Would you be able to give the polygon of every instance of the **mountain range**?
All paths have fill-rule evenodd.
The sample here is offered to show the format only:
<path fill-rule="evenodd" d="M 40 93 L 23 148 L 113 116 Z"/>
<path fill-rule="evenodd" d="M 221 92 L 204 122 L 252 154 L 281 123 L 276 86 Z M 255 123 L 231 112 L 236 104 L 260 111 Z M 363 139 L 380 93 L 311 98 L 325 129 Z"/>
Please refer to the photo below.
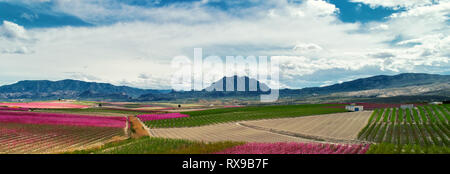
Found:
<path fill-rule="evenodd" d="M 316 87 L 293 90 L 289 89 L 281 90 L 279 96 L 303 102 L 341 102 L 345 101 L 360 102 L 390 102 L 394 103 L 403 102 L 426 102 L 435 101 L 450 100 L 450 75 L 443 75 L 416 73 L 406 73 L 392 76 L 382 75 L 358 79 L 346 82 L 323 87 Z"/>
<path fill-rule="evenodd" d="M 2 86 L 0 88 L 0 100 L 15 100 L 19 99 L 32 100 L 71 99 L 96 100 L 137 101 L 155 101 L 168 100 L 191 99 L 243 98 L 255 98 L 262 94 L 270 92 L 269 87 L 265 84 L 249 77 L 242 77 L 235 76 L 231 77 L 225 77 L 213 83 L 208 87 L 201 91 L 185 91 L 163 90 L 142 89 L 125 86 L 117 86 L 106 83 L 87 82 L 75 80 L 47 81 L 49 80 L 32 80 L 20 81 L 14 84 Z M 359 79 L 323 87 L 317 87 L 298 89 L 280 89 L 280 98 L 286 98 L 302 100 L 311 99 L 311 97 L 328 99 L 333 98 L 379 98 L 405 96 L 437 96 L 441 99 L 448 99 L 450 96 L 450 75 L 443 75 L 411 73 L 390 76 L 382 75 Z"/>
<path fill-rule="evenodd" d="M 160 90 L 142 89 L 125 86 L 116 86 L 111 84 L 105 83 L 87 82 L 67 79 L 67 80 L 56 81 L 40 80 L 32 80 L 20 81 L 14 84 L 2 86 L 0 88 L 0 99 L 32 99 L 36 100 L 57 99 L 80 99 L 78 98 L 87 99 L 107 98 L 116 99 L 122 99 L 122 100 L 140 96 L 140 95 L 152 93 L 166 93 L 171 91 L 169 90 Z"/>
<path fill-rule="evenodd" d="M 434 74 L 414 73 L 406 73 L 392 76 L 382 75 L 365 78 L 358 79 L 350 81 L 332 85 L 323 87 L 304 88 L 296 91 L 301 94 L 327 94 L 343 92 L 350 92 L 370 90 L 378 89 L 379 90 L 384 89 L 401 88 L 417 86 L 433 85 L 442 84 L 449 84 L 450 80 L 450 75 L 438 75 Z"/>

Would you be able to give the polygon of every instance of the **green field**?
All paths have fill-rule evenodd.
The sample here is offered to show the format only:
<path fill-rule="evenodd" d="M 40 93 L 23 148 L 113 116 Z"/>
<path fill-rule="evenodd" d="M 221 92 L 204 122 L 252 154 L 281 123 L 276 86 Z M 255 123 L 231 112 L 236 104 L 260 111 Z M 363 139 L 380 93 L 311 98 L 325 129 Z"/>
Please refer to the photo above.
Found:
<path fill-rule="evenodd" d="M 419 145 L 423 147 L 448 146 L 449 144 L 450 130 L 449 122 L 450 118 L 448 105 L 437 106 L 435 105 L 429 105 L 425 106 L 420 106 L 414 109 L 408 109 L 404 110 L 399 108 L 387 109 L 388 110 L 376 109 L 367 125 L 359 134 L 359 139 L 371 142 L 394 144 L 398 146 L 412 145 Z M 380 115 L 384 116 L 383 120 L 379 119 Z"/>
<path fill-rule="evenodd" d="M 151 128 L 158 128 L 181 127 L 190 127 L 206 125 L 213 124 L 246 120 L 267 119 L 277 118 L 294 117 L 314 115 L 335 113 L 342 112 L 346 112 L 346 110 L 342 108 L 331 108 L 328 106 L 337 106 L 333 105 L 318 104 L 314 105 L 309 104 L 307 105 L 291 105 L 269 106 L 263 106 L 255 107 L 257 106 L 238 108 L 229 108 L 206 110 L 202 111 L 184 112 L 183 114 L 189 115 L 189 117 L 182 118 L 161 120 L 149 121 L 145 122 L 146 125 Z"/>
<path fill-rule="evenodd" d="M 382 144 L 372 144 L 366 154 L 449 154 L 450 152 L 450 148 L 445 146 L 430 146 L 410 145 L 401 145 L 385 143 L 380 143 Z"/>
<path fill-rule="evenodd" d="M 70 154 L 208 154 L 221 151 L 225 149 L 244 144 L 240 142 L 227 142 L 207 143 L 185 140 L 173 139 L 169 139 L 149 137 L 144 137 L 139 139 L 128 139 L 123 141 L 110 143 L 104 145 L 99 148 L 70 152 Z"/>

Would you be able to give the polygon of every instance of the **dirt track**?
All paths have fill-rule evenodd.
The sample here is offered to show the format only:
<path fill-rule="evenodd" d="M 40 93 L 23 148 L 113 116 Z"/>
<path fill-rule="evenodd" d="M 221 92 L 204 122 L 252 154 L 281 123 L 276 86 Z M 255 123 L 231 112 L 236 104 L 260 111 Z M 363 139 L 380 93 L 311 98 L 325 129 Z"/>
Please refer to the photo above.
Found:
<path fill-rule="evenodd" d="M 203 141 L 207 142 L 226 141 L 264 142 L 305 142 L 318 141 L 339 142 L 352 141 L 356 140 L 358 133 L 366 124 L 372 112 L 357 112 L 353 113 L 344 113 L 302 117 L 277 119 L 271 119 L 252 121 L 244 121 L 236 123 L 228 123 L 188 128 L 172 128 L 150 129 L 150 135 L 160 137 L 184 139 Z"/>
<path fill-rule="evenodd" d="M 130 116 L 128 117 L 132 127 L 131 128 L 131 137 L 134 138 L 138 138 L 146 136 L 149 136 L 149 132 L 147 131 L 142 123 L 143 122 L 140 122 L 138 118 L 134 116 Z"/>

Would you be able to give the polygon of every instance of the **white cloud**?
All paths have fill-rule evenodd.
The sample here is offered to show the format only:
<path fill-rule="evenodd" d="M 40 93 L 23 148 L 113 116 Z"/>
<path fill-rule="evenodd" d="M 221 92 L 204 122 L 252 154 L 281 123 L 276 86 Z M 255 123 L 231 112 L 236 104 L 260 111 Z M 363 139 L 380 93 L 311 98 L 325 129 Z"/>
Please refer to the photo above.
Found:
<path fill-rule="evenodd" d="M 18 47 L 2 48 L 0 50 L 0 54 L 24 54 L 31 53 L 34 51 L 29 50 L 27 47 L 23 46 L 22 47 Z"/>
<path fill-rule="evenodd" d="M 399 37 L 403 39 L 389 47 L 384 49 L 373 49 L 369 56 L 379 55 L 379 57 L 386 57 L 382 66 L 382 70 L 389 70 L 398 72 L 402 72 L 406 71 L 411 72 L 417 71 L 421 66 L 438 66 L 449 67 L 449 60 L 450 44 L 449 40 L 450 28 L 448 24 L 450 12 L 450 2 L 442 2 L 437 4 L 424 6 L 415 6 L 406 11 L 392 14 L 386 22 L 376 22 L 368 25 L 368 27 L 373 26 L 386 26 L 383 28 L 390 28 L 387 30 L 376 30 L 372 32 L 388 36 Z"/>
<path fill-rule="evenodd" d="M 330 15 L 334 14 L 340 10 L 336 8 L 335 5 L 328 3 L 322 0 L 308 0 L 304 3 L 306 4 L 306 9 L 310 12 L 317 15 L 322 16 Z"/>
<path fill-rule="evenodd" d="M 387 24 L 390 26 L 390 32 L 395 32 L 401 34 L 409 39 L 417 36 L 421 36 L 431 34 L 440 33 L 444 33 L 448 34 L 449 28 L 447 21 L 450 20 L 450 2 L 445 2 L 447 3 L 442 3 L 431 6 L 426 6 L 414 8 L 404 12 L 393 14 Z"/>
<path fill-rule="evenodd" d="M 385 24 L 380 24 L 372 27 L 370 27 L 370 30 L 374 31 L 387 30 L 389 29 L 389 26 Z"/>
<path fill-rule="evenodd" d="M 24 28 L 24 27 L 18 25 L 12 22 L 7 21 L 3 21 L 3 25 L 0 26 L 0 37 L 3 37 L 8 39 L 15 40 L 19 39 L 20 40 L 24 40 L 28 39 L 28 37 Z"/>
<path fill-rule="evenodd" d="M 300 53 L 304 53 L 321 51 L 323 48 L 316 44 L 310 43 L 297 43 L 299 44 L 295 45 L 294 50 L 299 52 Z"/>
<path fill-rule="evenodd" d="M 28 33 L 27 32 L 24 28 L 24 27 L 18 25 L 12 22 L 7 21 L 3 21 L 3 23 L 0 27 L 0 55 L 3 54 L 23 54 L 32 53 L 33 51 L 29 49 L 29 44 L 33 42 L 33 39 L 29 37 Z"/>

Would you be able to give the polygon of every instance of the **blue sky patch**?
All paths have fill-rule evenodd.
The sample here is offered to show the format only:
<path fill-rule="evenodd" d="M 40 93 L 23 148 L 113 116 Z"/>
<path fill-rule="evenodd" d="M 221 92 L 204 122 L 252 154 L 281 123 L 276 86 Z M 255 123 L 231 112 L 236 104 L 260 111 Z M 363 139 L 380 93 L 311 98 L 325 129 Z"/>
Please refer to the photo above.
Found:
<path fill-rule="evenodd" d="M 24 6 L 6 3 L 0 2 L 0 21 L 4 20 L 13 22 L 18 24 L 27 28 L 46 27 L 50 27 L 73 26 L 89 26 L 92 25 L 74 16 L 69 15 L 60 13 L 50 12 L 45 11 L 41 9 L 35 10 L 37 9 L 31 9 Z"/>
<path fill-rule="evenodd" d="M 338 16 L 341 21 L 346 22 L 352 23 L 357 22 L 363 23 L 375 21 L 385 21 L 387 17 L 395 13 L 399 12 L 404 11 L 403 9 L 395 10 L 391 8 L 381 7 L 372 8 L 366 4 L 349 2 L 348 0 L 328 0 L 328 2 L 334 4 L 338 9 L 339 7 L 340 12 Z"/>

